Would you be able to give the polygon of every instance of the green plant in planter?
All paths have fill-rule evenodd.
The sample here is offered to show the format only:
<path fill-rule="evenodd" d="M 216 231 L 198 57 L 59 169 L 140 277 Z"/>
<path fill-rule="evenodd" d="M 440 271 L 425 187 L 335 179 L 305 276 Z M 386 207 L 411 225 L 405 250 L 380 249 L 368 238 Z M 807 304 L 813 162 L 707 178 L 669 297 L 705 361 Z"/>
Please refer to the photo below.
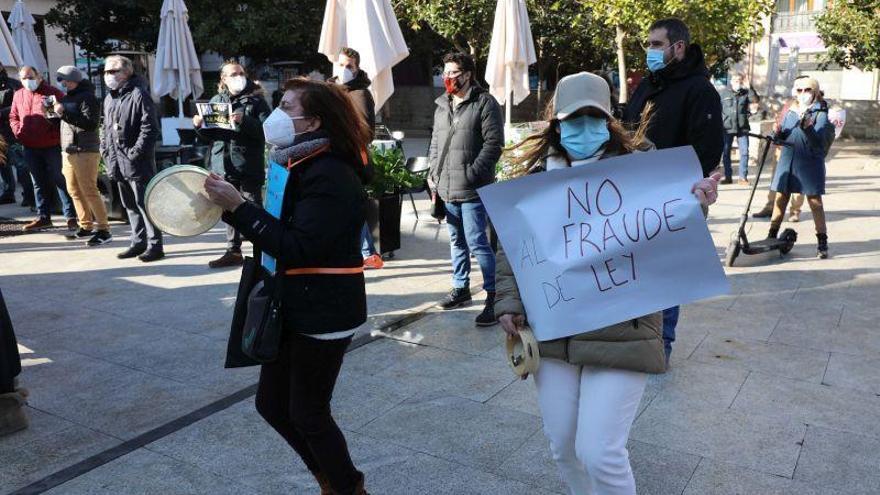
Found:
<path fill-rule="evenodd" d="M 418 184 L 420 179 L 416 177 L 405 168 L 403 150 L 398 148 L 388 148 L 382 149 L 370 146 L 370 154 L 374 175 L 373 180 L 365 187 L 371 198 L 380 198 L 384 196 L 399 194 L 402 190 L 414 187 Z"/>

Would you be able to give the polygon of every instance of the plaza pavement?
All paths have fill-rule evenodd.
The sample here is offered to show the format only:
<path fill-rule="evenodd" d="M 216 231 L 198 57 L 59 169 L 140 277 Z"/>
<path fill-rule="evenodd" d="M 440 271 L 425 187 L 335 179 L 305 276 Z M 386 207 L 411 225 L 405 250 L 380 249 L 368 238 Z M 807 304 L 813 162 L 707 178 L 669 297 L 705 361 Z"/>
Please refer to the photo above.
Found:
<path fill-rule="evenodd" d="M 115 243 L 91 250 L 51 232 L 0 239 L 0 280 L 24 354 L 23 385 L 30 389 L 30 429 L 0 439 L 0 493 L 36 493 L 53 486 L 51 494 L 310 494 L 318 491 L 301 462 L 253 410 L 252 386 L 256 369 L 224 370 L 222 365 L 237 276 L 235 270 L 208 271 L 205 263 L 223 251 L 222 228 L 195 239 L 168 239 L 168 258 L 155 264 L 116 260 L 115 253 L 125 246 L 126 225 L 114 226 Z M 828 165 L 828 213 L 831 259 L 816 260 L 812 221 L 808 212 L 794 225 L 801 238 L 789 256 L 740 256 L 736 267 L 725 269 L 733 287 L 731 294 L 684 307 L 669 374 L 651 378 L 631 434 L 630 453 L 640 494 L 875 494 L 880 492 L 880 337 L 876 324 L 880 294 L 880 166 L 877 144 L 838 142 Z M 366 473 L 368 487 L 373 494 L 564 494 L 541 429 L 532 381 L 517 381 L 503 360 L 501 329 L 477 329 L 472 324 L 481 304 L 449 313 L 428 309 L 449 287 L 449 270 L 446 229 L 427 217 L 428 202 L 420 199 L 422 222 L 415 222 L 409 204 L 404 204 L 403 247 L 384 270 L 368 273 L 370 320 L 346 358 L 334 398 L 334 414 L 347 435 L 356 465 Z M 745 201 L 746 187 L 725 186 L 709 217 L 710 229 L 721 257 Z M 767 221 L 750 222 L 752 238 L 766 235 Z M 0 217 L 28 216 L 20 207 L 0 207 Z M 409 154 L 419 153 L 425 140 L 410 141 Z"/>

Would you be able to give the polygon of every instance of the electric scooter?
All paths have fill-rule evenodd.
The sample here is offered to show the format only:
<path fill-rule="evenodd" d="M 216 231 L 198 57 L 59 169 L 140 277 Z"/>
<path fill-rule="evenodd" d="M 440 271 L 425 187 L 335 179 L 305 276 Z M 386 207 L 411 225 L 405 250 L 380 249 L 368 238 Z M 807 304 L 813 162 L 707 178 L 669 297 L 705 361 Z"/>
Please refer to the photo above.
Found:
<path fill-rule="evenodd" d="M 763 147 L 761 158 L 755 179 L 744 211 L 742 215 L 736 236 L 730 243 L 726 250 L 725 263 L 727 267 L 732 267 L 736 258 L 741 254 L 754 255 L 778 250 L 781 257 L 791 251 L 797 239 L 797 232 L 790 228 L 785 229 L 777 238 L 769 238 L 754 242 L 748 240 L 745 227 L 749 217 L 749 213 L 771 145 L 792 146 L 780 140 L 774 135 L 761 135 L 750 133 L 748 135 L 763 140 Z"/>

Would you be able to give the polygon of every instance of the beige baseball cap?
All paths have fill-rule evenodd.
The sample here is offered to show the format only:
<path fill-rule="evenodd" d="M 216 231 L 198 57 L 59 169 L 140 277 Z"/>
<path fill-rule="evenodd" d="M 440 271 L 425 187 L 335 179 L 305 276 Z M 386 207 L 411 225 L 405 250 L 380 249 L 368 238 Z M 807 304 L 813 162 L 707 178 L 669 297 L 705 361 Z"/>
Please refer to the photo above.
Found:
<path fill-rule="evenodd" d="M 586 107 L 596 108 L 604 113 L 610 118 L 612 117 L 610 95 L 610 89 L 605 79 L 598 75 L 587 72 L 581 72 L 566 76 L 559 80 L 554 97 L 554 114 L 555 118 L 562 120 L 579 110 Z"/>

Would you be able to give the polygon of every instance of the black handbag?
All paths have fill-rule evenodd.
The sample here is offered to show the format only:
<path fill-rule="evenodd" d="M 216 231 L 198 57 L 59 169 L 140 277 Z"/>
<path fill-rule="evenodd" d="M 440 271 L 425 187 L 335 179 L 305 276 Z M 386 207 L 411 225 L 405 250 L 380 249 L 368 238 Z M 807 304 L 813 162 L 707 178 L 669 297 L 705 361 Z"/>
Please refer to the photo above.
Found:
<path fill-rule="evenodd" d="M 446 216 L 445 202 L 439 195 L 435 190 L 431 195 L 432 202 L 430 216 L 441 222 Z"/>
<path fill-rule="evenodd" d="M 282 319 L 281 308 L 284 271 L 278 266 L 275 274 L 256 284 L 249 294 L 247 302 L 247 311 L 242 334 L 241 347 L 243 353 L 250 358 L 260 363 L 268 363 L 274 361 L 279 353 L 282 331 Z"/>
<path fill-rule="evenodd" d="M 227 349 L 225 368 L 233 368 L 253 366 L 261 364 L 244 353 L 242 349 L 243 334 L 247 317 L 248 304 L 250 293 L 259 282 L 266 277 L 265 271 L 258 261 L 259 255 L 255 254 L 256 259 L 251 257 L 244 257 L 240 281 L 236 297 Z"/>
<path fill-rule="evenodd" d="M 277 269 L 282 275 L 271 275 L 264 269 L 258 260 L 261 256 L 255 252 L 255 258 L 245 257 L 234 309 L 229 339 L 227 345 L 226 368 L 246 367 L 268 363 L 276 359 L 280 347 L 282 331 L 281 312 L 281 304 L 283 280 L 283 270 Z"/>
<path fill-rule="evenodd" d="M 445 202 L 436 190 L 436 184 L 431 194 L 431 198 L 432 202 L 430 215 L 438 221 L 442 221 L 446 216 Z M 447 137 L 440 155 L 437 176 L 439 181 L 440 174 L 447 155 L 456 126 L 457 121 L 453 120 L 448 131 Z"/>

